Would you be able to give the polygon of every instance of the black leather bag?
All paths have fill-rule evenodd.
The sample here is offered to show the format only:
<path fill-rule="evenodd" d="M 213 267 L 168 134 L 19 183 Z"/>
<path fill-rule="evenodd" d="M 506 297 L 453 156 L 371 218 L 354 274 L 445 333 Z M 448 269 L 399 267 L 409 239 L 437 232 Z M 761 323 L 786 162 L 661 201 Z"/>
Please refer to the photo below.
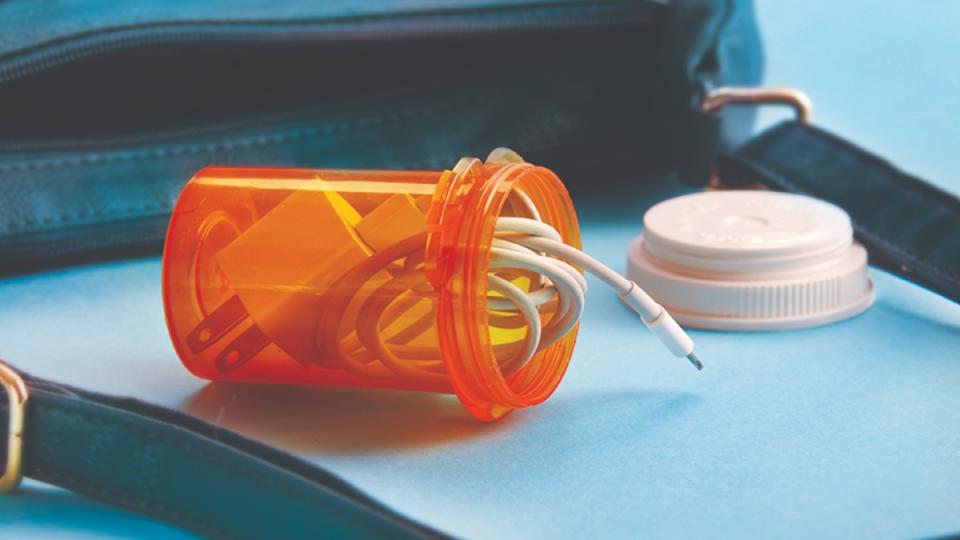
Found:
<path fill-rule="evenodd" d="M 493 147 L 506 146 L 561 173 L 576 198 L 617 188 L 612 184 L 587 186 L 582 171 L 630 169 L 632 181 L 654 177 L 653 172 L 679 170 L 688 178 L 702 179 L 716 151 L 747 136 L 751 122 L 749 110 L 721 121 L 699 111 L 705 93 L 720 85 L 757 84 L 762 66 L 750 2 L 710 0 L 648 0 L 505 2 L 478 0 L 437 4 L 414 1 L 337 3 L 281 1 L 224 5 L 218 2 L 148 3 L 87 2 L 56 13 L 43 4 L 17 0 L 0 3 L 0 167 L 0 275 L 104 258 L 159 252 L 170 208 L 182 184 L 198 169 L 209 164 L 382 168 L 449 168 L 463 155 L 484 155 Z"/>

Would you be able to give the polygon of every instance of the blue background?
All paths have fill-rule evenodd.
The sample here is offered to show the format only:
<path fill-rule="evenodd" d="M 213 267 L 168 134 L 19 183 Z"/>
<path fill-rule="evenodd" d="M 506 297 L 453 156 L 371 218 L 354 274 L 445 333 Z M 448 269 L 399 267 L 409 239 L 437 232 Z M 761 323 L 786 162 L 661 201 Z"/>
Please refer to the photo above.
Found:
<path fill-rule="evenodd" d="M 158 260 L 148 259 L 0 280 L 0 356 L 38 375 L 110 393 L 129 395 L 180 408 L 297 453 L 327 467 L 401 511 L 454 534 L 476 537 L 583 536 L 587 533 L 615 537 L 799 537 L 894 538 L 931 536 L 960 530 L 960 308 L 909 283 L 876 271 L 878 303 L 862 316 L 824 328 L 777 334 L 694 333 L 706 368 L 701 374 L 668 357 L 650 335 L 594 279 L 578 347 L 568 376 L 549 402 L 490 425 L 475 423 L 449 397 L 395 392 L 217 386 L 195 379 L 180 366 L 168 342 L 160 308 Z M 767 85 L 798 86 L 813 97 L 815 121 L 958 193 L 957 151 L 960 146 L 960 36 L 960 3 L 951 1 L 787 2 L 760 0 L 757 7 L 767 53 Z M 179 537 L 186 533 L 42 484 L 27 482 L 21 493 L 0 499 L 0 532 L 11 535 Z M 624 194 L 630 208 L 613 213 L 599 208 L 581 208 L 586 249 L 621 270 L 627 244 L 639 231 L 643 208 L 683 189 L 663 185 L 655 190 Z M 764 109 L 760 125 L 774 122 L 783 112 Z"/>

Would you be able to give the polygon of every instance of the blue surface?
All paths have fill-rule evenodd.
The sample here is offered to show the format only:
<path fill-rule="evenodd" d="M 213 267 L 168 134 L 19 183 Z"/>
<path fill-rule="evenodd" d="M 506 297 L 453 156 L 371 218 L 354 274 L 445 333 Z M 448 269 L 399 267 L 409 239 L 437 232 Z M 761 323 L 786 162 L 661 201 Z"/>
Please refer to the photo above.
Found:
<path fill-rule="evenodd" d="M 167 340 L 160 307 L 158 262 L 152 259 L 76 269 L 0 281 L 0 355 L 38 375 L 110 393 L 132 395 L 185 410 L 295 452 L 329 468 L 398 509 L 449 532 L 474 537 L 584 536 L 647 537 L 805 537 L 886 538 L 921 537 L 960 531 L 960 308 L 902 280 L 877 272 L 877 305 L 855 319 L 823 328 L 779 334 L 696 333 L 694 337 L 707 367 L 702 373 L 669 358 L 643 328 L 594 280 L 575 359 L 563 384 L 549 402 L 491 425 L 477 424 L 447 397 L 395 392 L 209 386 L 189 375 L 179 364 Z M 956 45 L 960 6 L 952 1 L 924 2 L 923 7 L 901 2 L 838 3 L 821 0 L 789 4 L 767 0 L 757 6 L 767 42 L 770 84 L 804 87 L 814 97 L 816 121 L 957 192 L 954 155 L 960 139 Z M 54 537 L 94 535 L 180 537 L 182 532 L 31 481 L 20 494 L 0 500 L 0 533 Z M 671 193 L 631 193 L 637 211 L 613 217 L 597 209 L 584 209 L 585 246 L 596 256 L 622 270 L 625 246 L 639 230 L 641 208 Z M 770 123 L 777 113 L 765 111 L 761 121 Z"/>

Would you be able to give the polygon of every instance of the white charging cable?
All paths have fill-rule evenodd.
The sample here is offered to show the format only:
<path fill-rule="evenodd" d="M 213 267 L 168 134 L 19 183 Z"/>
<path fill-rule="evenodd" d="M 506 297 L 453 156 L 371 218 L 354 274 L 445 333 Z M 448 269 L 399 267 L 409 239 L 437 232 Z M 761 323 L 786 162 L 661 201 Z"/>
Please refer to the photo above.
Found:
<path fill-rule="evenodd" d="M 564 243 L 561 236 L 552 226 L 537 219 L 518 217 L 499 217 L 496 223 L 495 237 L 490 251 L 488 288 L 501 295 L 488 298 L 490 310 L 518 312 L 524 319 L 529 329 L 518 365 L 523 365 L 538 351 L 557 341 L 576 325 L 583 313 L 587 284 L 584 278 L 570 263 L 578 265 L 614 289 L 628 307 L 637 313 L 645 324 L 675 357 L 686 357 L 698 370 L 704 367 L 694 352 L 694 343 L 664 308 L 657 303 L 636 284 L 587 254 Z M 524 291 L 496 273 L 510 270 L 531 271 L 544 276 L 543 286 L 531 292 Z M 545 327 L 541 327 L 540 308 L 557 297 L 558 308 Z"/>
<path fill-rule="evenodd" d="M 504 216 L 497 219 L 489 254 L 487 280 L 487 304 L 490 327 L 501 329 L 527 329 L 521 342 L 498 343 L 494 348 L 502 374 L 514 373 L 528 363 L 536 353 L 557 342 L 578 324 L 584 311 L 587 281 L 574 265 L 581 267 L 614 289 L 628 307 L 637 312 L 645 324 L 676 357 L 686 357 L 698 370 L 703 367 L 695 353 L 693 342 L 668 313 L 636 284 L 583 252 L 564 243 L 561 234 L 542 219 L 534 203 L 526 193 L 516 187 L 511 193 L 523 216 Z M 394 375 L 440 383 L 447 381 L 444 365 L 435 347 L 410 344 L 410 336 L 422 330 L 422 322 L 429 322 L 429 318 L 418 319 L 389 337 L 381 329 L 425 296 L 404 297 L 404 292 L 431 288 L 422 270 L 424 255 L 422 243 L 415 237 L 379 253 L 341 280 L 352 283 L 364 283 L 389 261 L 403 259 L 403 271 L 365 296 L 360 307 L 356 331 L 341 339 L 338 324 L 324 326 L 331 335 L 322 335 L 321 343 L 332 344 L 330 350 L 344 368 L 365 377 Z M 346 309 L 344 303 L 331 311 L 338 313 Z M 349 302 L 350 296 L 340 295 L 340 301 Z"/>

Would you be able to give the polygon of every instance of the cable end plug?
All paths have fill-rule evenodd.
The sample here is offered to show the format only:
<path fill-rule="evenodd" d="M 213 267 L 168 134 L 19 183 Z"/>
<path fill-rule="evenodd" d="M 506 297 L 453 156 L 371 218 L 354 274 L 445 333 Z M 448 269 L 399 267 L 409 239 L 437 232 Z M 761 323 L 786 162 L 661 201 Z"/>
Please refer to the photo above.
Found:
<path fill-rule="evenodd" d="M 691 364 L 699 370 L 703 370 L 703 364 L 694 352 L 694 344 L 692 340 L 666 310 L 658 304 L 637 285 L 631 281 L 631 287 L 621 297 L 628 306 L 639 314 L 644 323 L 675 357 L 686 357 Z"/>
<path fill-rule="evenodd" d="M 702 370 L 703 364 L 694 352 L 694 344 L 692 340 L 666 310 L 661 307 L 660 313 L 656 318 L 651 321 L 643 320 L 646 325 L 668 349 L 675 357 L 679 358 L 686 357 L 691 364 L 699 370 Z"/>

